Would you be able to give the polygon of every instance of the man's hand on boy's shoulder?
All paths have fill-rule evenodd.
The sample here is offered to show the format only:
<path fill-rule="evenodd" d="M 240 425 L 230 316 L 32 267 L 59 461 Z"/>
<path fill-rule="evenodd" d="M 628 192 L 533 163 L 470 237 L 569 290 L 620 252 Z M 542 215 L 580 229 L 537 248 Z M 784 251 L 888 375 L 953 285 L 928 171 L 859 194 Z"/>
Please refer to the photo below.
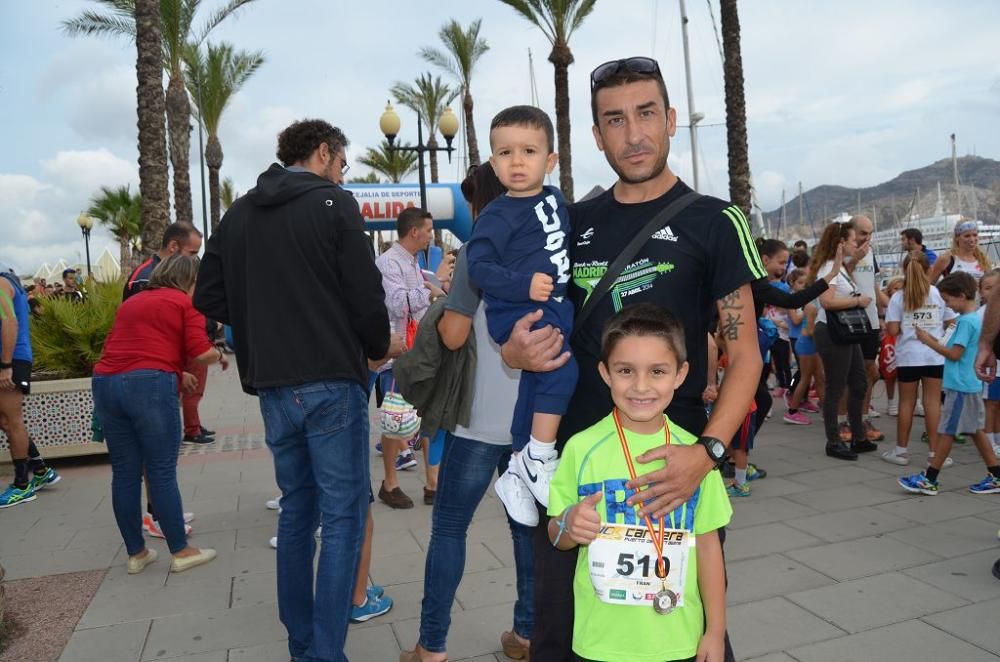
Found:
<path fill-rule="evenodd" d="M 704 448 L 696 444 L 690 445 L 671 444 L 656 447 L 636 457 L 639 463 L 646 464 L 656 461 L 664 461 L 666 467 L 637 476 L 635 480 L 630 480 L 626 485 L 631 489 L 647 488 L 628 499 L 627 503 L 632 506 L 639 504 L 643 513 L 649 514 L 655 519 L 665 516 L 679 507 L 691 497 L 714 465 Z"/>

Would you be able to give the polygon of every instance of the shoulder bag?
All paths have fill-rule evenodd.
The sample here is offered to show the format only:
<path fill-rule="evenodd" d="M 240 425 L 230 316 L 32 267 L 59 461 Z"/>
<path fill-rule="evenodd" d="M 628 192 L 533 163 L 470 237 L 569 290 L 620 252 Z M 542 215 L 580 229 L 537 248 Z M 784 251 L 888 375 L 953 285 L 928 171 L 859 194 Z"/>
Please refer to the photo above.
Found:
<path fill-rule="evenodd" d="M 826 312 L 828 330 L 832 341 L 836 344 L 845 345 L 859 343 L 872 334 L 873 330 L 865 308 L 858 305 L 858 307 Z M 840 275 L 846 278 L 853 288 L 852 296 L 860 294 L 854 281 L 842 270 Z"/>

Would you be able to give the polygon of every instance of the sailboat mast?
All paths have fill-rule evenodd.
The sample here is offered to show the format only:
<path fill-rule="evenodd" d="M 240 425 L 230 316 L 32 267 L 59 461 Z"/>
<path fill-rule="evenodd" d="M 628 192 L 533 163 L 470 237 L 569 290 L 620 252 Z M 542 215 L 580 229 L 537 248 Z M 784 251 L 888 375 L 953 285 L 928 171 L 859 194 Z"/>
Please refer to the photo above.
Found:
<path fill-rule="evenodd" d="M 779 223 L 778 233 L 778 237 L 781 237 L 785 226 L 787 216 L 786 213 L 786 196 L 785 191 L 783 188 L 781 198 L 781 211 Z"/>
<path fill-rule="evenodd" d="M 685 1 L 679 0 L 681 18 L 683 51 L 685 70 L 686 86 L 689 114 L 689 126 L 692 155 L 693 183 L 694 190 L 699 190 L 698 150 L 696 125 L 703 116 L 695 111 L 689 49 L 688 24 Z"/>
<path fill-rule="evenodd" d="M 959 181 L 956 146 L 956 136 L 953 132 L 950 136 L 951 144 L 951 155 L 952 159 L 954 183 L 956 192 L 957 213 L 961 216 L 962 212 L 961 205 L 961 194 L 959 186 Z"/>

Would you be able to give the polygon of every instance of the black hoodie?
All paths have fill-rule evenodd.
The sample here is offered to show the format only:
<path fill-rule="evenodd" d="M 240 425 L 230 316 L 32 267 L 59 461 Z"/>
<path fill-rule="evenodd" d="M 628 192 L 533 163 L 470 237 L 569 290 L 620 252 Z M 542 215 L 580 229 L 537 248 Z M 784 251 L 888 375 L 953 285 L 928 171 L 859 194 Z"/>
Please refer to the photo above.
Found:
<path fill-rule="evenodd" d="M 389 351 L 390 329 L 381 276 L 374 262 L 374 252 L 357 204 L 352 195 L 339 186 L 311 172 L 296 172 L 274 164 L 258 178 L 257 186 L 233 203 L 205 247 L 193 303 L 204 315 L 232 326 L 237 363 L 244 390 L 252 394 L 261 388 L 297 385 L 320 381 L 346 379 L 366 386 L 368 381 L 366 358 L 380 359 Z"/>

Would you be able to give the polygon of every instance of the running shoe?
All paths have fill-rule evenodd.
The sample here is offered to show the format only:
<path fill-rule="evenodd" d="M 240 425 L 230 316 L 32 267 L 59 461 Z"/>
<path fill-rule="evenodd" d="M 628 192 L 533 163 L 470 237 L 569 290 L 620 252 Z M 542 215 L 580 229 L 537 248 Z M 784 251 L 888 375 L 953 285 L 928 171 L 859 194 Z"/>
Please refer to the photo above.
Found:
<path fill-rule="evenodd" d="M 925 413 L 924 408 L 922 402 L 918 401 L 916 404 L 914 412 L 915 416 L 924 417 Z"/>
<path fill-rule="evenodd" d="M 797 425 L 810 425 L 811 421 L 805 414 L 800 411 L 793 413 L 786 411 L 783 417 L 783 421 L 788 424 Z"/>
<path fill-rule="evenodd" d="M 752 463 L 748 463 L 747 470 L 747 482 L 762 479 L 767 477 L 767 471 L 763 469 L 758 467 Z"/>
<path fill-rule="evenodd" d="M 19 488 L 11 483 L 6 490 L 0 494 L 0 509 L 14 506 L 37 499 L 36 494 L 30 482 L 25 488 Z"/>
<path fill-rule="evenodd" d="M 148 512 L 143 517 L 143 530 L 151 536 L 163 539 L 165 537 L 159 524 Z M 191 526 L 186 523 L 185 524 L 185 535 L 191 535 L 193 530 Z M 193 514 L 185 513 L 185 523 L 187 520 L 186 516 L 190 515 L 193 520 Z"/>
<path fill-rule="evenodd" d="M 385 594 L 385 590 L 383 586 L 373 584 L 367 588 L 367 595 L 369 600 L 375 599 L 379 599 Z"/>
<path fill-rule="evenodd" d="M 739 485 L 731 484 L 727 487 L 727 493 L 731 498 L 740 497 L 747 497 L 751 496 L 751 487 L 750 487 L 749 481 Z"/>
<path fill-rule="evenodd" d="M 799 409 L 804 412 L 816 414 L 820 413 L 820 409 L 816 404 L 808 400 L 804 400 L 800 405 Z"/>
<path fill-rule="evenodd" d="M 558 467 L 559 459 L 554 450 L 550 456 L 536 457 L 531 454 L 531 449 L 527 446 L 512 458 L 509 465 L 521 479 L 534 498 L 542 505 L 547 507 L 549 500 L 549 486 L 553 475 Z"/>
<path fill-rule="evenodd" d="M 908 452 L 897 453 L 895 448 L 894 448 L 881 454 L 881 459 L 892 464 L 901 466 L 905 466 L 909 464 L 910 460 Z"/>
<path fill-rule="evenodd" d="M 992 447 L 995 455 L 999 458 L 1000 458 L 1000 445 L 998 445 L 994 444 Z"/>
<path fill-rule="evenodd" d="M 868 415 L 869 418 L 877 418 L 881 416 L 881 413 L 876 410 L 874 406 L 869 406 Z"/>
<path fill-rule="evenodd" d="M 395 465 L 396 470 L 399 471 L 411 469 L 417 466 L 417 462 L 412 451 L 410 450 L 406 450 L 399 455 L 396 460 Z"/>
<path fill-rule="evenodd" d="M 980 482 L 970 486 L 969 491 L 975 494 L 987 494 L 1000 493 L 1000 479 L 997 478 L 990 474 Z"/>
<path fill-rule="evenodd" d="M 383 452 L 382 441 L 377 441 L 374 448 L 375 450 L 375 454 L 378 456 L 383 456 Z"/>
<path fill-rule="evenodd" d="M 939 491 L 939 483 L 928 480 L 923 472 L 908 476 L 900 477 L 897 481 L 900 486 L 908 492 L 932 496 L 937 495 Z"/>
<path fill-rule="evenodd" d="M 538 511 L 535 498 L 521 477 L 508 469 L 494 484 L 494 489 L 511 519 L 522 525 L 532 527 L 538 524 Z"/>
<path fill-rule="evenodd" d="M 265 505 L 268 510 L 280 510 L 280 496 L 266 501 Z"/>
<path fill-rule="evenodd" d="M 362 623 L 389 612 L 393 606 L 393 601 L 391 597 L 384 595 L 378 598 L 372 598 L 369 593 L 364 604 L 360 606 L 352 606 L 350 621 L 353 623 Z"/>
<path fill-rule="evenodd" d="M 898 402 L 895 400 L 889 400 L 887 410 L 887 415 L 892 416 L 898 416 Z"/>
<path fill-rule="evenodd" d="M 50 467 L 47 467 L 45 472 L 41 474 L 33 474 L 31 478 L 30 485 L 36 492 L 44 488 L 49 485 L 53 485 L 57 483 L 61 480 L 61 476 Z"/>

